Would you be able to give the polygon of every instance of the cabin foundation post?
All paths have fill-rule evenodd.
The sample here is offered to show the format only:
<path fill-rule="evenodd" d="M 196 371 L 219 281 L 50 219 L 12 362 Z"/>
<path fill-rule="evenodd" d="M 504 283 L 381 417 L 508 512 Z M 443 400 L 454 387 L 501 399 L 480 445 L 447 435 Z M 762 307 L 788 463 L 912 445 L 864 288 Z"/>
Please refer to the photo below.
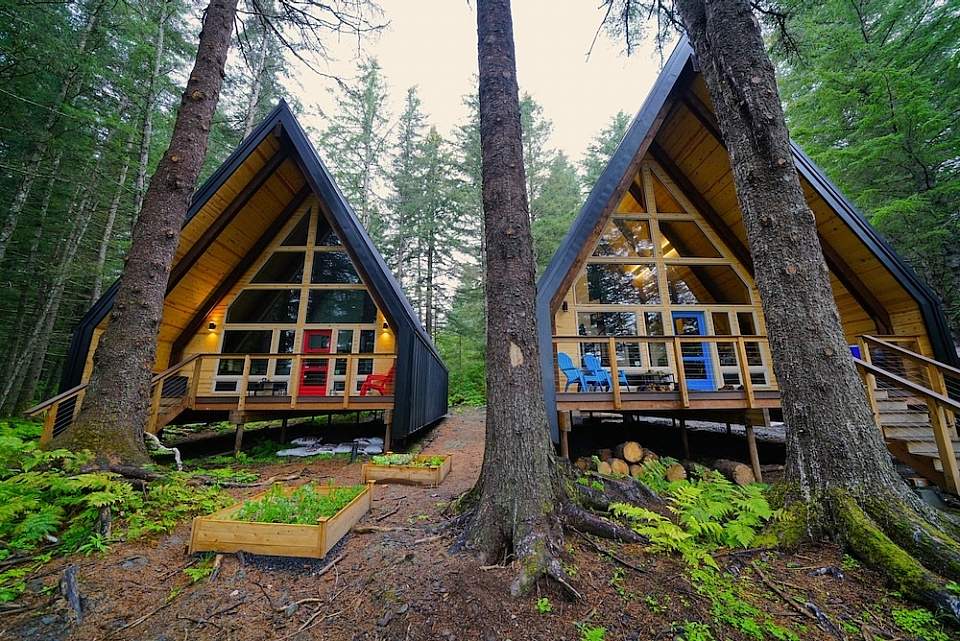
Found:
<path fill-rule="evenodd" d="M 390 410 L 384 410 L 383 415 L 383 419 L 385 426 L 384 444 L 383 449 L 384 453 L 391 451 L 391 436 L 393 417 L 393 412 Z"/>
<path fill-rule="evenodd" d="M 234 456 L 237 456 L 240 452 L 242 448 L 242 443 L 245 421 L 246 423 L 247 418 L 244 412 L 235 410 L 230 412 L 229 420 L 236 424 L 236 428 L 234 448 Z"/>
<path fill-rule="evenodd" d="M 730 422 L 728 422 L 730 421 L 726 422 L 726 433 L 728 436 L 732 434 L 732 426 Z"/>
<path fill-rule="evenodd" d="M 286 434 L 288 423 L 288 418 L 284 417 L 281 422 L 280 435 L 279 439 L 280 443 L 286 443 Z"/>
<path fill-rule="evenodd" d="M 569 448 L 568 435 L 571 430 L 572 422 L 570 412 L 563 411 L 558 413 L 558 424 L 560 436 L 560 454 L 562 458 L 569 460 Z"/>
<path fill-rule="evenodd" d="M 684 457 L 685 461 L 691 459 L 690 453 L 690 449 L 687 428 L 685 418 L 680 418 L 679 421 L 681 439 Z"/>
<path fill-rule="evenodd" d="M 745 418 L 745 425 L 746 437 L 751 465 L 755 478 L 757 482 L 762 482 L 762 478 L 757 447 L 752 418 Z"/>

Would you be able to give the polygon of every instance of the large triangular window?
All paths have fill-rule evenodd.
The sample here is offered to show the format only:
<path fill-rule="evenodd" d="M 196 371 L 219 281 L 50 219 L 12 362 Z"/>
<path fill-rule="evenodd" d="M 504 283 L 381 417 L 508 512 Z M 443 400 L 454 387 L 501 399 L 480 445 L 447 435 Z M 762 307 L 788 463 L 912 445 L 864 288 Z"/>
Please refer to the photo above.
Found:
<path fill-rule="evenodd" d="M 621 218 L 614 218 L 605 226 L 592 255 L 598 257 L 649 257 L 653 255 L 653 243 L 651 238 L 649 221 L 644 220 Z"/>

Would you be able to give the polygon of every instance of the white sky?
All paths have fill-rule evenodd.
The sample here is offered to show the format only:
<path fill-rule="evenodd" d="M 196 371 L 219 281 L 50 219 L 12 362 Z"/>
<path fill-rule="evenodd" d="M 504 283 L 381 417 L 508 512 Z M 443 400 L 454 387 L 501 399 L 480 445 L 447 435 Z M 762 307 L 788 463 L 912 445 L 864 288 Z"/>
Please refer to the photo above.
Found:
<path fill-rule="evenodd" d="M 619 52 L 618 44 L 601 34 L 589 60 L 585 56 L 602 16 L 597 0 L 513 0 L 513 11 L 519 84 L 538 101 L 555 126 L 550 144 L 566 152 L 574 161 L 580 158 L 588 143 L 619 109 L 634 115 L 659 72 L 660 60 L 652 43 L 628 59 Z M 389 29 L 364 41 L 363 53 L 378 58 L 390 89 L 392 122 L 399 115 L 407 88 L 417 84 L 424 109 L 441 132 L 448 135 L 466 116 L 461 97 L 471 92 L 477 65 L 475 4 L 462 0 L 380 0 Z M 337 109 L 327 91 L 332 82 L 299 66 L 288 89 L 298 97 L 305 108 L 304 125 L 321 130 L 325 124 L 317 114 L 317 106 L 331 114 Z M 323 69 L 346 79 L 356 75 L 356 40 L 346 39 L 330 49 L 337 58 Z"/>

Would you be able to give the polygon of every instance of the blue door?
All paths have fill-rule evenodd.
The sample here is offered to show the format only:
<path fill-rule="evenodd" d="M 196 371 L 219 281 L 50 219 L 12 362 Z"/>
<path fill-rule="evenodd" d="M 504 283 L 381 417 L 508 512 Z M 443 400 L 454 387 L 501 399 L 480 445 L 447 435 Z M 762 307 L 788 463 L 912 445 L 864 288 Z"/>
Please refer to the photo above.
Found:
<path fill-rule="evenodd" d="M 709 343 L 682 342 L 680 346 L 687 389 L 691 391 L 713 391 L 717 389 L 714 376 Z M 681 336 L 699 335 L 703 336 L 707 334 L 707 326 L 704 312 L 696 311 L 674 311 L 672 315 L 675 334 Z"/>

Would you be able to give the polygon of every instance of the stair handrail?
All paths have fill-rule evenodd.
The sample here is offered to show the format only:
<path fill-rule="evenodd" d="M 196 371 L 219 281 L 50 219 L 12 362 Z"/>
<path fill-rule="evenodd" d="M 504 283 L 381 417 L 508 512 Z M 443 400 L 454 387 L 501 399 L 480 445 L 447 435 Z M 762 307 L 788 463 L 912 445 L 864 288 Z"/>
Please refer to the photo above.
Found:
<path fill-rule="evenodd" d="M 79 394 L 88 387 L 88 383 L 81 383 L 42 402 L 24 411 L 25 416 L 33 416 L 53 406 Z M 178 371 L 195 360 L 204 356 L 206 354 L 198 353 L 192 355 L 180 362 L 160 372 L 153 374 L 151 381 L 151 390 L 157 384 L 165 380 Z"/>
<path fill-rule="evenodd" d="M 954 376 L 960 377 L 960 369 L 905 348 L 871 335 L 863 334 L 862 338 L 867 341 L 892 350 L 905 357 L 935 368 L 943 372 L 947 372 Z"/>
<path fill-rule="evenodd" d="M 925 398 L 950 408 L 954 411 L 960 411 L 960 402 L 900 376 L 866 361 L 854 357 L 853 359 L 856 365 L 875 377 L 884 379 L 892 383 L 901 388 L 905 389 Z"/>

